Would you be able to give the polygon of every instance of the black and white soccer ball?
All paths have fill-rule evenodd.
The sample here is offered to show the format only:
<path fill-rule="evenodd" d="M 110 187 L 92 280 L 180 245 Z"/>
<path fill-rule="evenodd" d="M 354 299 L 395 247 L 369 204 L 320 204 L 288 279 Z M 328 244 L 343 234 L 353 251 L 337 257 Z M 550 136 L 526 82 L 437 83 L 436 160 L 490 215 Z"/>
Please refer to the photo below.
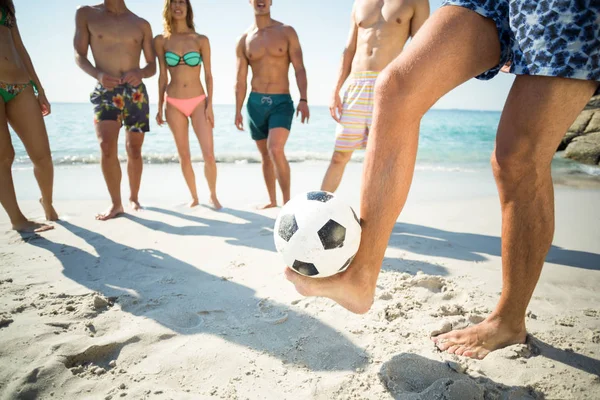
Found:
<path fill-rule="evenodd" d="M 361 226 L 354 210 L 333 194 L 322 191 L 313 191 L 295 197 L 283 207 L 275 223 L 274 232 L 275 245 L 278 252 L 282 255 L 286 265 L 302 275 L 318 278 L 328 277 L 345 270 L 351 263 L 358 250 L 361 236 Z"/>

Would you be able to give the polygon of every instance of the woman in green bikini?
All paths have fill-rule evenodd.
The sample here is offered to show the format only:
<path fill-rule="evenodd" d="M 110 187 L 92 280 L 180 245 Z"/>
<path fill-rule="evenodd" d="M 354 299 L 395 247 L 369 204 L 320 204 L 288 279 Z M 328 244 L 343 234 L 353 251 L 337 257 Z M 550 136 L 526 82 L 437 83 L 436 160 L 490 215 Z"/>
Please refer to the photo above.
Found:
<path fill-rule="evenodd" d="M 166 121 L 171 129 L 175 140 L 184 177 L 192 197 L 190 208 L 199 205 L 194 172 L 192 166 L 188 132 L 190 119 L 201 147 L 204 163 L 204 170 L 210 193 L 210 203 L 216 210 L 221 208 L 216 192 L 217 169 L 215 160 L 213 139 L 214 117 L 212 103 L 213 82 L 211 69 L 210 46 L 208 38 L 195 32 L 192 7 L 189 0 L 165 0 L 163 16 L 165 29 L 163 34 L 156 37 L 154 43 L 160 66 L 159 87 L 159 111 L 156 118 L 159 125 L 164 124 L 163 106 L 166 106 Z M 203 63 L 207 91 L 206 93 L 199 78 Z"/>
<path fill-rule="evenodd" d="M 58 220 L 58 216 L 52 205 L 53 187 L 53 166 L 49 143 L 43 116 L 50 114 L 50 107 L 26 49 L 22 42 L 16 22 L 13 0 L 0 0 L 0 52 L 2 59 L 0 67 L 0 202 L 10 217 L 13 229 L 28 232 L 40 232 L 52 229 L 51 225 L 35 223 L 25 217 L 18 206 L 13 182 L 11 169 L 15 154 L 8 127 L 9 123 L 21 140 L 34 166 L 34 172 L 42 194 L 40 201 L 44 209 L 46 219 L 50 221 Z"/>

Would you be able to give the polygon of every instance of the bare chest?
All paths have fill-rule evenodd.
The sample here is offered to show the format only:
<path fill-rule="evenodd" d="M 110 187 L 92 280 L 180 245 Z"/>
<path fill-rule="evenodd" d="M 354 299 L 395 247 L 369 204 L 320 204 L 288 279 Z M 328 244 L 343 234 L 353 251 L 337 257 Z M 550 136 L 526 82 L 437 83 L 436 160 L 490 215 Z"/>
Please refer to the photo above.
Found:
<path fill-rule="evenodd" d="M 249 34 L 246 40 L 246 56 L 251 61 L 257 61 L 266 57 L 284 57 L 288 55 L 289 45 L 287 38 L 283 32 L 276 30 L 268 30 L 266 31 Z"/>
<path fill-rule="evenodd" d="M 410 20 L 414 12 L 413 3 L 409 0 L 358 0 L 355 12 L 355 17 L 357 25 L 361 28 L 366 29 L 380 29 L 384 27 L 396 27 L 407 24 Z"/>
<path fill-rule="evenodd" d="M 108 17 L 101 17 L 90 20 L 88 24 L 88 29 L 90 33 L 92 43 L 111 45 L 117 44 L 132 45 L 137 45 L 141 46 L 143 39 L 143 32 L 138 22 L 130 18 Z"/>

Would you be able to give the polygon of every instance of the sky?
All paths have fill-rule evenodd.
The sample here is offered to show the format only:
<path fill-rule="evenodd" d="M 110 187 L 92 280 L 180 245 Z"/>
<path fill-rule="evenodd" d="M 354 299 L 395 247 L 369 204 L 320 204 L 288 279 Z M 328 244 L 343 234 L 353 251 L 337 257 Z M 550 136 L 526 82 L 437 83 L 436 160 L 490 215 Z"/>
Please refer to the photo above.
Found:
<path fill-rule="evenodd" d="M 75 11 L 79 5 L 98 4 L 100 0 L 93 2 L 82 0 L 16 0 L 15 4 L 21 35 L 51 102 L 87 103 L 95 81 L 77 67 L 74 60 L 73 40 Z M 273 0 L 272 17 L 294 27 L 298 33 L 303 50 L 309 85 L 309 103 L 313 105 L 327 105 L 336 82 L 341 56 L 348 35 L 352 0 Z M 238 37 L 253 23 L 253 12 L 247 0 L 192 0 L 197 32 L 207 35 L 211 42 L 215 104 L 235 104 L 234 88 L 236 72 L 235 44 Z M 491 81 L 481 82 L 473 79 L 442 98 L 433 108 L 447 109 L 502 110 L 514 76 L 501 74 Z M 163 0 L 125 0 L 128 8 L 150 22 L 154 36 L 162 32 L 162 16 Z M 157 101 L 157 76 L 145 80 L 152 104 Z M 430 0 L 432 13 L 441 6 L 441 0 Z M 299 97 L 294 78 L 291 82 L 292 94 L 297 101 Z M 438 78 L 443 80 L 443 70 Z M 290 73 L 293 77 L 293 67 Z"/>

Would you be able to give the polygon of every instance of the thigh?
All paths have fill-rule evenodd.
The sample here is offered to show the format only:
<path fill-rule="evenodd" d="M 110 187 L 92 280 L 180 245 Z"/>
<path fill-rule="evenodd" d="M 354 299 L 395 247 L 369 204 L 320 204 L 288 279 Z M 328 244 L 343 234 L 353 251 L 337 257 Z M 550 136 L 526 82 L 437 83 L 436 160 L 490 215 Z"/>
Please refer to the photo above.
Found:
<path fill-rule="evenodd" d="M 4 161 L 6 159 L 12 159 L 14 156 L 14 148 L 13 148 L 9 129 L 8 128 L 8 122 L 6 116 L 6 111 L 5 107 L 6 103 L 0 98 L 0 161 Z"/>
<path fill-rule="evenodd" d="M 206 119 L 206 109 L 205 111 L 206 100 L 198 105 L 191 116 L 191 122 L 197 138 L 198 138 L 203 155 L 213 155 L 214 149 L 213 129 L 212 128 Z"/>
<path fill-rule="evenodd" d="M 22 141 L 25 148 L 31 159 L 38 159 L 50 156 L 50 147 L 46 128 L 41 111 L 39 103 L 31 87 L 27 87 L 26 89 L 5 105 L 6 113 L 6 118 L 16 133 Z"/>
<path fill-rule="evenodd" d="M 172 132 L 177 148 L 179 155 L 189 157 L 190 152 L 189 141 L 189 119 L 181 113 L 178 109 L 167 103 L 166 110 L 166 116 L 168 125 Z"/>
<path fill-rule="evenodd" d="M 515 80 L 508 97 L 500 121 L 496 143 L 496 157 L 509 156 L 515 156 L 532 161 L 542 162 L 549 165 L 565 133 L 589 101 L 598 86 L 598 82 L 564 78 L 520 75 Z"/>
<path fill-rule="evenodd" d="M 427 21 L 403 51 L 377 78 L 377 90 L 386 89 L 388 82 L 399 82 L 400 87 L 392 87 L 394 91 L 390 96 L 405 97 L 403 113 L 419 112 L 431 108 L 439 98 L 464 82 L 498 65 L 501 53 L 498 31 L 494 21 L 465 8 L 456 6 L 444 6 L 435 12 Z"/>
<path fill-rule="evenodd" d="M 289 137 L 290 131 L 284 128 L 274 128 L 269 130 L 269 136 L 267 140 L 267 144 L 269 149 L 283 149 Z"/>
<path fill-rule="evenodd" d="M 121 126 L 120 122 L 115 121 L 105 120 L 96 122 L 95 127 L 97 138 L 101 148 L 102 152 L 108 154 L 118 154 L 118 141 L 119 133 Z"/>
<path fill-rule="evenodd" d="M 260 152 L 263 159 L 266 158 L 270 158 L 268 150 L 268 144 L 267 139 L 263 139 L 261 140 L 256 140 L 255 142 L 259 151 Z"/>

